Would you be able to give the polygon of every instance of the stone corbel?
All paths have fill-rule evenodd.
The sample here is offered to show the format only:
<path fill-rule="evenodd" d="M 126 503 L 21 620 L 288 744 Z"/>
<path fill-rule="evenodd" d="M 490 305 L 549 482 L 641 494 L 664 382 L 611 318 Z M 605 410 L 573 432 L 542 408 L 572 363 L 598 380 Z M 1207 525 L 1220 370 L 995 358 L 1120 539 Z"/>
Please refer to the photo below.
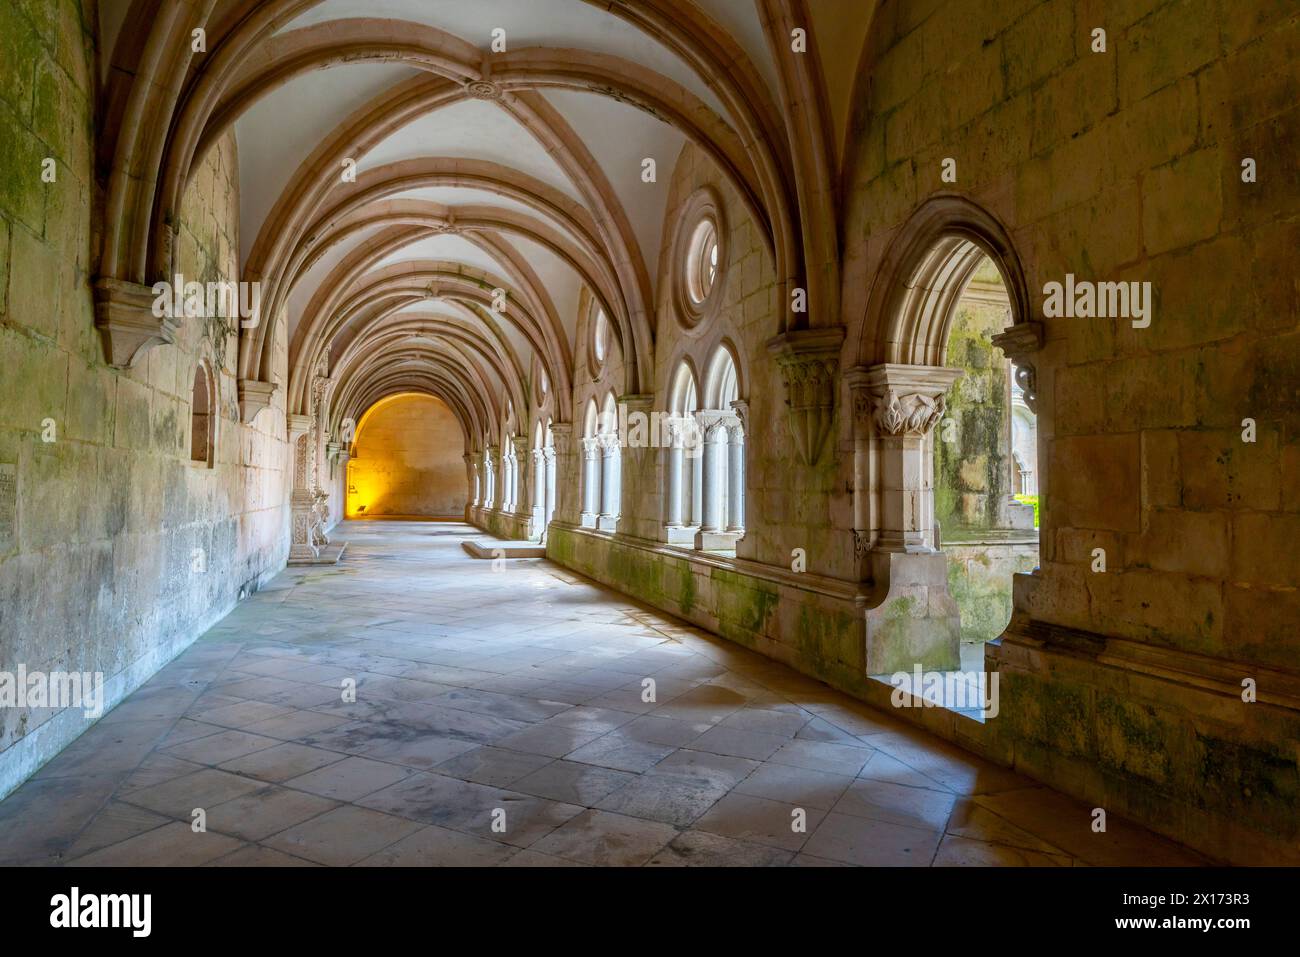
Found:
<path fill-rule="evenodd" d="M 151 347 L 174 343 L 180 320 L 168 315 L 155 315 L 153 305 L 156 297 L 150 286 L 102 276 L 94 284 L 95 322 L 102 338 L 106 359 L 111 366 L 122 369 L 131 368 Z"/>
<path fill-rule="evenodd" d="M 1014 324 L 1004 331 L 992 337 L 992 343 L 1014 364 L 1016 381 L 1023 392 L 1026 404 L 1032 412 L 1037 413 L 1037 391 L 1035 362 L 1033 356 L 1042 348 L 1044 341 L 1044 324 L 1037 319 Z"/>
<path fill-rule="evenodd" d="M 310 415 L 292 413 L 286 416 L 286 425 L 289 441 L 294 442 L 303 434 L 307 432 L 312 428 L 313 420 Z"/>
<path fill-rule="evenodd" d="M 800 457 L 806 465 L 814 465 L 818 460 L 832 425 L 837 384 L 836 375 L 845 330 L 842 326 L 792 331 L 768 340 L 768 349 L 780 369 L 785 386 L 788 424 Z"/>
<path fill-rule="evenodd" d="M 238 382 L 238 398 L 240 418 L 244 424 L 252 424 L 258 413 L 271 406 L 272 399 L 277 387 L 276 383 L 257 380 L 241 379 Z"/>

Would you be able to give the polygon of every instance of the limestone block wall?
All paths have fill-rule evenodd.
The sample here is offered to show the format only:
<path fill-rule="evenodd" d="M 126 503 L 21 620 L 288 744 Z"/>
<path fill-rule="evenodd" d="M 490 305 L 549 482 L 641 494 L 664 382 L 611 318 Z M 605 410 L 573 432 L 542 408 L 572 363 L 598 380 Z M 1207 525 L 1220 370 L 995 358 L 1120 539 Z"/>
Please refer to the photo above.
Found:
<path fill-rule="evenodd" d="M 790 570 L 793 550 L 802 548 L 806 572 L 849 579 L 856 578 L 850 534 L 851 502 L 834 455 L 824 454 L 814 469 L 800 464 L 786 420 L 785 387 L 765 344 L 778 332 L 784 303 L 780 299 L 773 263 L 759 232 L 734 190 L 704 153 L 688 142 L 674 167 L 667 206 L 656 299 L 656 409 L 665 409 L 673 375 L 684 357 L 691 362 L 702 382 L 708 360 L 724 339 L 734 346 L 739 360 L 740 398 L 748 404 L 745 447 L 746 533 L 736 546 L 737 557 Z M 674 260 L 674 234 L 682 220 L 692 196 L 703 187 L 713 191 L 721 204 L 726 234 L 719 276 L 721 303 L 717 316 L 690 329 L 680 323 L 671 287 L 682 265 Z M 656 483 L 645 506 L 647 513 L 658 517 L 662 483 Z"/>
<path fill-rule="evenodd" d="M 692 366 L 702 387 L 707 363 L 722 342 L 730 342 L 738 359 L 739 393 L 745 404 L 745 536 L 737 543 L 735 559 L 662 543 L 664 458 L 656 448 L 643 455 L 624 449 L 621 517 L 615 534 L 577 528 L 561 519 L 552 523 L 547 538 L 548 558 L 850 691 L 866 694 L 864 587 L 856 581 L 850 525 L 851 497 L 840 476 L 845 467 L 829 452 L 812 470 L 799 463 L 785 418 L 784 385 L 765 345 L 778 329 L 779 302 L 771 259 L 736 194 L 704 153 L 687 143 L 673 169 L 656 284 L 656 362 L 652 411 L 668 411 L 673 377 L 684 359 Z M 679 322 L 673 297 L 675 233 L 693 196 L 703 187 L 715 192 L 725 222 L 717 294 L 723 296 L 717 316 L 691 328 Z M 602 400 L 609 371 L 596 378 L 589 372 L 586 312 L 580 313 L 575 379 L 575 446 L 588 396 Z M 572 470 L 557 477 L 579 502 L 580 457 L 574 457 Z"/>
<path fill-rule="evenodd" d="M 241 590 L 254 587 L 284 564 L 287 538 L 282 408 L 265 412 L 253 426 L 239 425 L 235 399 L 236 320 L 186 319 L 175 345 L 152 349 L 128 372 L 107 367 L 95 324 L 92 292 L 99 193 L 94 174 L 93 107 L 97 93 L 95 7 L 72 0 L 1 5 L 0 139 L 7 153 L 0 175 L 0 670 L 102 672 L 109 708 L 233 606 Z M 231 135 L 214 148 L 186 195 L 176 246 L 176 268 L 193 280 L 237 279 L 237 151 Z M 89 725 L 82 709 L 0 708 L 0 797 Z M 214 467 L 190 465 L 190 409 L 194 368 L 207 361 L 217 378 Z M 54 181 L 42 181 L 42 163 L 53 159 Z M 278 371 L 284 372 L 284 343 L 278 342 Z"/>
<path fill-rule="evenodd" d="M 1295 741 L 1300 738 L 1300 570 L 1292 544 L 1300 527 L 1295 466 L 1300 463 L 1300 324 L 1294 266 L 1300 193 L 1294 161 L 1300 93 L 1294 70 L 1300 23 L 1291 5 L 1251 0 L 1225 5 L 1203 0 L 1145 0 L 1128 3 L 1034 0 L 983 4 L 884 2 L 878 12 L 863 63 L 870 72 L 851 130 L 845 292 L 846 316 L 863 316 L 871 279 L 900 227 L 927 198 L 949 191 L 971 198 L 1003 222 L 1023 266 L 1038 320 L 1044 283 L 1066 280 L 1150 282 L 1154 305 L 1149 327 L 1136 329 L 1128 319 L 1045 318 L 1046 346 L 1035 355 L 1039 409 L 1042 566 L 1038 574 L 1017 579 L 1016 618 L 991 661 L 1004 669 L 999 753 L 1016 767 L 1225 857 L 1275 862 L 1295 859 L 1300 788 Z M 957 183 L 941 182 L 942 159 L 956 159 Z M 1243 182 L 1244 159 L 1269 173 Z M 1255 703 L 1241 700 L 1247 679 L 1261 688 Z M 1094 29 L 1105 29 L 1105 52 L 1093 52 Z"/>

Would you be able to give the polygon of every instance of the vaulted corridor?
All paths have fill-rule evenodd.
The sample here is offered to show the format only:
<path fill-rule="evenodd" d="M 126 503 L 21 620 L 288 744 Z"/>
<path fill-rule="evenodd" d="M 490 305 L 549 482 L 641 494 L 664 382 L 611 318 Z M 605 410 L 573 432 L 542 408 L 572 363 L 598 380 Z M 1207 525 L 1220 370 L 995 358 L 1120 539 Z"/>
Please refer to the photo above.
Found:
<path fill-rule="evenodd" d="M 0 864 L 1147 864 L 1300 865 L 1300 8 L 1294 0 L 1 0 L 0 47 Z M 928 905 L 952 871 L 919 875 Z M 194 870 L 194 883 L 243 875 Z"/>
<path fill-rule="evenodd" d="M 1196 855 L 1114 818 L 1105 834 L 1094 834 L 1086 807 L 897 722 L 787 668 L 626 600 L 545 560 L 471 560 L 458 544 L 474 530 L 444 523 L 350 523 L 341 528 L 350 560 L 327 570 L 289 570 L 236 610 L 0 804 L 0 864 L 149 865 L 807 865 L 1089 865 L 1197 863 Z M 206 813 L 206 833 L 192 830 L 196 808 Z M 340 688 L 355 680 L 355 702 L 346 703 Z M 643 701 L 646 679 L 654 680 L 654 701 Z"/>

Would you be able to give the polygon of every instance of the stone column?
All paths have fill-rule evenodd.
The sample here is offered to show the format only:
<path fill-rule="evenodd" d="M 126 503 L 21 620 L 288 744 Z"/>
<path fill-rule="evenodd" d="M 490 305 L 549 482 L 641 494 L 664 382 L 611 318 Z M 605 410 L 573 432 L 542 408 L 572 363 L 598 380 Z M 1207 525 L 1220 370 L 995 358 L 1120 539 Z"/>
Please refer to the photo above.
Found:
<path fill-rule="evenodd" d="M 618 437 L 616 433 L 605 433 L 599 440 L 601 460 L 600 477 L 600 510 L 597 520 L 597 528 L 606 531 L 614 531 L 619 512 L 620 468 Z"/>
<path fill-rule="evenodd" d="M 683 431 L 679 420 L 675 418 L 669 422 L 670 444 L 666 450 L 665 459 L 666 512 L 665 519 L 666 527 L 670 529 L 679 528 L 683 526 L 683 503 L 686 492 L 683 486 L 685 456 Z"/>
<path fill-rule="evenodd" d="M 286 417 L 290 452 L 292 459 L 292 483 L 290 497 L 291 519 L 291 537 L 289 560 L 315 561 L 320 553 L 313 536 L 313 528 L 315 521 L 316 497 L 312 486 L 313 470 L 311 438 L 312 422 L 310 415 L 292 414 Z"/>
<path fill-rule="evenodd" d="M 600 507 L 601 485 L 600 476 L 601 472 L 600 441 L 598 437 L 591 436 L 581 439 L 582 449 L 582 510 L 580 518 L 582 526 L 595 527 Z"/>
<path fill-rule="evenodd" d="M 527 437 L 522 435 L 516 435 L 511 437 L 511 461 L 512 465 L 511 482 L 511 512 L 526 526 L 530 516 L 528 505 L 528 484 L 526 478 L 525 464 L 528 460 Z"/>
<path fill-rule="evenodd" d="M 530 535 L 534 538 L 540 537 L 546 523 L 546 477 L 547 463 L 544 449 L 539 447 L 531 450 L 532 486 L 531 519 Z"/>
<path fill-rule="evenodd" d="M 495 446 L 490 446 L 484 450 L 484 462 L 483 469 L 486 482 L 486 486 L 482 507 L 487 510 L 494 509 L 497 505 L 496 472 L 496 465 L 499 449 Z"/>
<path fill-rule="evenodd" d="M 558 489 L 557 484 L 557 461 L 554 447 L 545 447 L 543 451 L 544 463 L 543 494 L 544 504 L 542 520 L 542 526 L 543 532 L 549 523 L 557 506 Z"/>
<path fill-rule="evenodd" d="M 745 464 L 744 430 L 740 422 L 727 425 L 728 449 L 727 492 L 728 513 L 727 518 L 727 532 L 744 533 L 744 492 Z"/>
<path fill-rule="evenodd" d="M 663 484 L 660 479 L 661 456 L 659 447 L 663 440 L 658 416 L 654 414 L 655 396 L 651 394 L 624 394 L 618 400 L 619 423 L 617 431 L 609 437 L 614 446 L 615 524 L 619 533 L 643 539 L 656 539 L 662 534 L 661 504 L 663 497 Z"/>
<path fill-rule="evenodd" d="M 702 507 L 699 530 L 696 535 L 695 544 L 697 548 L 709 550 L 729 547 L 730 541 L 724 539 L 725 514 L 724 505 L 727 431 L 725 425 L 716 412 L 703 412 L 696 413 L 703 439 L 701 466 L 702 476 Z"/>
<path fill-rule="evenodd" d="M 504 514 L 513 511 L 513 498 L 514 494 L 513 485 L 512 446 L 509 437 L 500 450 L 500 481 L 499 508 Z"/>
<path fill-rule="evenodd" d="M 867 369 L 864 381 L 871 399 L 872 418 L 880 454 L 880 528 L 876 547 L 881 550 L 916 553 L 933 551 L 933 470 L 926 471 L 928 438 L 945 410 L 945 394 L 962 374 L 961 370 L 941 367 L 883 364 Z"/>
<path fill-rule="evenodd" d="M 698 527 L 701 521 L 703 510 L 703 437 L 696 424 L 694 439 L 695 443 L 693 447 L 687 449 L 685 453 L 689 463 L 689 492 L 691 505 L 689 520 L 689 527 Z"/>
<path fill-rule="evenodd" d="M 471 521 L 472 511 L 477 501 L 477 470 L 473 455 L 467 452 L 462 456 L 466 467 L 467 487 L 467 499 L 464 511 L 466 522 Z"/>

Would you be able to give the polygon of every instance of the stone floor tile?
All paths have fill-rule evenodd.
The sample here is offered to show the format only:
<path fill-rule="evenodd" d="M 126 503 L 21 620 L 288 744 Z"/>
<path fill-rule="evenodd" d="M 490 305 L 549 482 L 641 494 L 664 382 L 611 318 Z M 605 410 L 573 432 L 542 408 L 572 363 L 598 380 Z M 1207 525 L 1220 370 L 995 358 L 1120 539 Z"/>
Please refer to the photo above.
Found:
<path fill-rule="evenodd" d="M 240 840 L 215 832 L 194 832 L 189 824 L 174 822 L 159 828 L 142 833 L 70 861 L 68 866 L 109 867 L 198 866 L 230 853 L 240 847 Z"/>
<path fill-rule="evenodd" d="M 291 855 L 331 866 L 347 866 L 362 860 L 419 830 L 420 824 L 353 805 L 345 805 L 278 833 L 264 842 L 267 846 Z"/>
<path fill-rule="evenodd" d="M 807 854 L 862 866 L 931 866 L 942 832 L 831 812 L 821 822 L 803 847 Z"/>
<path fill-rule="evenodd" d="M 677 836 L 678 831 L 670 826 L 599 810 L 585 810 L 533 846 L 532 850 L 594 865 L 635 866 L 647 863 L 662 848 Z"/>
<path fill-rule="evenodd" d="M 288 787 L 306 791 L 325 797 L 347 802 L 352 802 L 376 791 L 380 790 L 416 773 L 413 769 L 353 756 L 348 758 L 340 755 L 341 761 L 282 782 Z"/>

